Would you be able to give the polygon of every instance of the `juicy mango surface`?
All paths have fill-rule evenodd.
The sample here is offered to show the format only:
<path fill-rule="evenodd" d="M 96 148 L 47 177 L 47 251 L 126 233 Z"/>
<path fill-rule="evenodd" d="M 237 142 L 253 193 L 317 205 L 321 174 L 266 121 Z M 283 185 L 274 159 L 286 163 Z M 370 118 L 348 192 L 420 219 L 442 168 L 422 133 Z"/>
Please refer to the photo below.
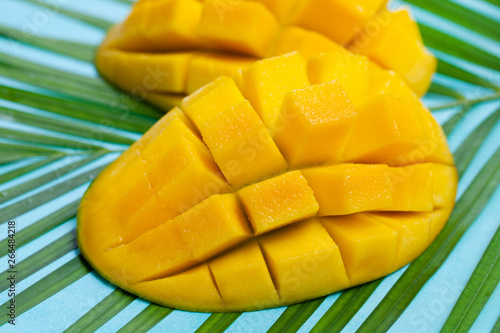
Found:
<path fill-rule="evenodd" d="M 83 255 L 102 276 L 125 290 L 162 305 L 186 310 L 210 312 L 247 311 L 291 304 L 311 299 L 382 277 L 409 263 L 425 250 L 444 226 L 454 205 L 457 183 L 457 174 L 445 137 L 430 113 L 408 86 L 397 77 L 376 71 L 364 71 L 367 84 L 360 87 L 354 102 L 342 84 L 342 77 L 312 83 L 310 65 L 318 66 L 316 59 L 307 60 L 296 52 L 256 62 L 234 77 L 220 77 L 183 99 L 179 108 L 174 108 L 161 119 L 139 140 L 103 171 L 86 192 L 78 211 L 78 242 Z M 385 80 L 387 84 L 369 84 Z"/>
<path fill-rule="evenodd" d="M 257 60 L 296 51 L 306 58 L 332 52 L 328 57 L 316 59 L 310 69 L 312 83 L 343 77 L 346 91 L 352 94 L 353 103 L 358 103 L 355 86 L 368 84 L 362 77 L 369 63 L 377 64 L 387 70 L 394 71 L 420 96 L 426 93 L 436 68 L 436 59 L 424 46 L 418 27 L 407 7 L 392 12 L 385 9 L 387 0 L 285 0 L 153 0 L 141 0 L 135 6 L 127 19 L 111 29 L 97 53 L 96 64 L 101 74 L 121 88 L 168 111 L 172 106 L 179 106 L 180 97 L 195 91 L 220 76 L 232 76 Z M 324 74 L 320 71 L 326 66 L 336 74 Z"/>

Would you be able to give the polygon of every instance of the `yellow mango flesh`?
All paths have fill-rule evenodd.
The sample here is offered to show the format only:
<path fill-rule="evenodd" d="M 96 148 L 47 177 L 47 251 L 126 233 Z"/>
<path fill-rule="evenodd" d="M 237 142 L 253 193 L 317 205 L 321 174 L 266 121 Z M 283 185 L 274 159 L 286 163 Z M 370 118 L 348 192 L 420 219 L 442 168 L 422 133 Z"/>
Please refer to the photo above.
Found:
<path fill-rule="evenodd" d="M 285 54 L 296 51 L 305 58 L 307 58 L 326 52 L 340 49 L 348 51 L 338 44 L 332 41 L 323 35 L 319 33 L 301 28 L 292 26 L 284 29 L 281 35 L 278 39 L 275 47 L 271 55 L 276 56 Z"/>
<path fill-rule="evenodd" d="M 248 66 L 255 62 L 255 59 L 250 57 L 216 53 L 203 53 L 193 57 L 190 62 L 189 70 L 187 74 L 186 92 L 189 94 L 214 80 L 220 76 L 226 76 L 230 77 L 236 75 L 239 70 Z"/>
<path fill-rule="evenodd" d="M 306 62 L 301 56 L 296 53 L 292 53 L 278 57 L 262 60 L 242 70 L 240 74 L 239 87 L 248 99 L 268 128 L 272 130 L 278 130 L 281 126 L 286 125 L 287 120 L 286 116 L 281 116 L 280 112 L 283 106 L 283 97 L 287 92 L 309 86 L 309 82 L 307 74 Z"/>
<path fill-rule="evenodd" d="M 266 6 L 269 10 L 269 11 L 273 13 L 275 17 L 277 17 L 280 23 L 286 22 L 290 15 L 292 11 L 296 6 L 299 0 L 250 0 L 252 1 L 259 2 Z"/>
<path fill-rule="evenodd" d="M 308 185 L 306 180 L 300 171 L 293 171 L 247 187 L 239 191 L 239 195 L 247 213 L 255 234 L 261 234 L 297 221 L 316 215 L 319 207 L 312 190 Z"/>
<path fill-rule="evenodd" d="M 318 84 L 330 82 L 336 80 L 341 84 L 354 106 L 360 106 L 366 99 L 369 79 L 368 72 L 369 58 L 362 56 L 353 54 L 348 52 L 344 49 L 339 50 L 321 54 L 310 59 L 308 63 L 308 73 L 312 84 Z"/>
<path fill-rule="evenodd" d="M 338 164 L 337 165 L 307 169 L 302 171 L 320 204 L 320 208 L 318 212 L 318 216 L 346 215 L 358 212 L 380 209 L 391 207 L 396 199 L 391 187 L 389 168 L 387 165 Z"/>
<path fill-rule="evenodd" d="M 435 179 L 433 173 L 435 168 L 435 164 L 417 164 L 404 167 L 390 167 L 389 172 L 393 196 L 393 204 L 389 208 L 385 208 L 386 211 L 399 211 L 428 212 L 433 210 L 434 206 L 434 200 L 433 196 L 434 188 L 433 180 Z M 411 191 L 415 188 L 419 188 L 419 191 Z"/>
<path fill-rule="evenodd" d="M 336 76 L 342 76 L 348 93 L 355 104 L 366 95 L 362 92 L 366 89 L 366 64 L 378 64 L 387 69 L 398 73 L 418 96 L 425 94 L 436 69 L 436 60 L 424 46 L 417 26 L 406 9 L 393 12 L 382 10 L 387 1 L 383 0 L 370 1 L 364 0 L 259 0 L 230 2 L 217 0 L 198 1 L 194 0 L 159 0 L 138 2 L 127 19 L 112 28 L 98 50 L 96 60 L 97 67 L 102 75 L 123 89 L 148 101 L 166 111 L 181 104 L 172 94 L 187 95 L 220 76 L 238 76 L 237 72 L 266 57 L 281 55 L 296 51 L 307 59 L 329 52 L 341 50 L 354 59 L 350 67 L 359 66 L 357 75 L 346 75 L 343 69 Z M 341 60 L 339 64 L 325 63 L 330 72 L 322 79 L 328 79 L 336 69 L 347 65 Z M 278 78 L 267 75 L 268 84 L 280 84 Z M 258 112 L 267 112 L 257 105 L 249 98 Z M 368 56 L 356 59 L 352 51 Z M 161 99 L 158 94 L 165 95 L 167 99 Z M 372 37 L 374 28 L 378 33 Z M 258 80 L 259 73 L 253 73 Z M 262 94 L 266 93 L 264 86 Z"/>
<path fill-rule="evenodd" d="M 380 94 L 362 105 L 358 110 L 358 118 L 354 128 L 344 156 L 347 160 L 360 163 L 381 163 L 390 161 L 394 161 L 398 162 L 398 158 L 420 147 L 426 138 L 424 130 L 418 114 L 418 106 L 421 104 L 417 101 L 404 99 L 394 95 Z"/>
<path fill-rule="evenodd" d="M 407 263 L 412 261 L 426 249 L 429 243 L 431 223 L 431 217 L 427 214 L 404 213 L 398 212 L 396 213 L 372 213 L 375 220 L 397 231 L 398 238 L 397 243 L 396 257 L 394 267 L 402 267 Z"/>
<path fill-rule="evenodd" d="M 231 252 L 213 260 L 209 264 L 210 268 L 219 290 L 221 297 L 226 305 L 234 308 L 243 310 L 251 308 L 265 307 L 271 305 L 279 305 L 279 298 L 262 252 L 257 242 L 253 241 Z"/>
<path fill-rule="evenodd" d="M 411 16 L 409 9 L 405 8 L 394 12 L 382 11 L 374 20 L 374 22 L 381 22 L 377 28 L 380 30 L 378 34 L 370 33 L 368 24 L 365 32 L 360 33 L 351 44 L 351 48 L 356 52 L 366 55 L 385 68 L 391 69 L 401 74 L 417 95 L 423 95 L 430 86 L 432 74 L 436 71 L 437 65 L 437 59 L 425 48 L 416 23 Z M 396 42 L 397 47 L 394 46 Z"/>
<path fill-rule="evenodd" d="M 336 80 L 318 85 L 313 85 L 302 89 L 298 89 L 288 92 L 284 98 L 281 118 L 283 123 L 282 127 L 275 131 L 274 137 L 278 146 L 291 166 L 304 166 L 310 164 L 316 164 L 331 161 L 338 161 L 342 155 L 357 118 L 357 113 L 343 88 Z"/>
<path fill-rule="evenodd" d="M 268 263 L 269 269 L 274 279 L 282 303 L 293 303 L 302 301 L 307 298 L 318 297 L 323 294 L 344 288 L 349 285 L 349 283 L 338 247 L 326 231 L 319 220 L 311 219 L 296 224 L 262 238 L 260 242 L 264 255 Z"/>
<path fill-rule="evenodd" d="M 245 100 L 243 96 L 233 80 L 227 77 L 220 77 L 205 86 L 204 88 L 199 90 L 187 97 L 182 102 L 181 107 L 193 123 L 198 127 L 207 120 L 217 115 L 221 112 Z"/>
<path fill-rule="evenodd" d="M 396 230 L 381 223 L 369 215 L 363 213 L 359 213 L 350 216 L 326 218 L 322 220 L 324 226 L 340 249 L 341 254 L 343 259 L 350 282 L 355 285 L 376 279 L 386 275 L 394 270 L 397 250 L 398 234 Z"/>
<path fill-rule="evenodd" d="M 137 283 L 132 286 L 135 293 L 143 295 L 148 294 L 150 300 L 156 303 L 166 305 L 165 300 L 174 299 L 178 307 L 186 310 L 197 311 L 201 310 L 198 304 L 204 304 L 203 306 L 208 309 L 214 309 L 211 311 L 225 311 L 226 307 L 221 297 L 216 285 L 211 271 L 207 264 L 205 264 L 189 270 L 166 278 Z M 150 292 L 154 289 L 154 293 Z"/>
<path fill-rule="evenodd" d="M 297 88 L 294 84 L 273 85 L 270 79 L 261 100 L 270 118 L 284 120 L 279 127 L 271 127 L 257 110 L 252 90 L 242 76 L 219 77 L 182 100 L 181 107 L 173 109 L 97 177 L 85 195 L 78 212 L 78 240 L 81 251 L 93 267 L 107 279 L 125 290 L 162 305 L 186 310 L 207 312 L 246 311 L 286 305 L 322 296 L 384 276 L 407 264 L 422 252 L 442 229 L 454 205 L 457 177 L 452 158 L 441 130 L 428 111 L 408 88 L 394 81 L 393 89 L 384 85 L 369 86 L 373 93 L 359 108 L 352 104 L 345 90 L 338 81 L 310 85 L 305 65 L 301 70 L 307 81 Z M 267 72 L 279 72 L 291 64 L 305 64 L 306 60 L 296 52 L 256 63 L 242 70 L 261 75 L 264 84 Z M 422 140 L 432 142 L 433 149 L 419 149 Z M 243 149 L 249 139 L 254 150 L 251 155 Z M 240 172 L 233 172 L 238 164 Z"/>
<path fill-rule="evenodd" d="M 291 16 L 290 23 L 301 27 L 320 32 L 334 41 L 340 44 L 345 44 L 352 40 L 358 31 L 362 29 L 374 13 L 374 11 L 367 11 L 362 4 L 358 1 L 328 0 L 300 0 L 298 5 Z M 382 2 L 379 0 L 373 2 Z"/>
<path fill-rule="evenodd" d="M 260 179 L 287 168 L 287 163 L 276 146 L 269 133 L 257 114 L 248 101 L 243 101 L 200 124 L 199 128 L 205 142 L 212 152 L 215 160 L 228 182 L 234 186 L 241 186 Z"/>
<path fill-rule="evenodd" d="M 250 237 L 251 233 L 249 229 L 243 208 L 240 203 L 235 194 L 225 194 L 212 196 L 204 201 L 200 206 L 196 206 L 174 219 L 173 222 L 181 238 L 196 260 L 202 261 Z"/>
<path fill-rule="evenodd" d="M 241 53 L 259 57 L 264 57 L 278 32 L 279 24 L 271 13 L 262 4 L 251 2 L 240 2 L 236 5 L 226 10 L 220 7 L 220 0 L 208 0 L 204 2 L 204 8 L 197 32 L 200 37 L 207 43 L 210 48 Z M 228 27 L 231 27 L 231 31 L 228 31 Z"/>
<path fill-rule="evenodd" d="M 200 47 L 200 41 L 195 32 L 200 20 L 203 7 L 198 1 L 194 0 L 175 1 L 168 0 L 164 1 L 159 1 L 139 2 L 134 8 L 130 16 L 121 24 L 117 30 L 113 32 L 114 38 L 107 40 L 109 47 L 115 48 L 127 51 L 170 51 L 182 49 L 192 49 Z M 166 39 L 170 42 L 165 43 Z"/>

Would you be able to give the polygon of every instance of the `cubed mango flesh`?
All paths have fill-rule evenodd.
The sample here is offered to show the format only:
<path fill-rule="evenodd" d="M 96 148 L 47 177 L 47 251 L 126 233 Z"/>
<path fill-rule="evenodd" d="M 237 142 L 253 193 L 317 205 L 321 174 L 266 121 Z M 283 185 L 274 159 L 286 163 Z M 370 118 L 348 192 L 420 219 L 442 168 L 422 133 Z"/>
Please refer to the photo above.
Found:
<path fill-rule="evenodd" d="M 140 144 L 139 149 L 141 156 L 147 164 L 153 164 L 161 155 L 167 152 L 169 148 L 176 144 L 176 139 L 183 137 L 190 142 L 197 144 L 202 148 L 205 146 L 201 139 L 199 134 L 185 115 L 179 108 L 174 108 L 167 114 L 160 119 L 143 137 L 139 144 Z"/>
<path fill-rule="evenodd" d="M 209 119 L 215 116 L 221 112 L 245 100 L 243 96 L 233 80 L 231 78 L 222 76 L 204 86 L 192 94 L 188 96 L 182 101 L 181 108 L 194 124 L 198 126 L 202 124 Z"/>
<path fill-rule="evenodd" d="M 191 59 L 187 75 L 186 92 L 189 94 L 194 92 L 205 85 L 211 82 L 220 76 L 226 76 L 231 77 L 237 74 L 239 70 L 248 66 L 257 61 L 253 58 L 242 56 L 212 52 L 213 53 L 202 53 L 195 56 Z"/>
<path fill-rule="evenodd" d="M 319 204 L 318 216 L 348 215 L 353 213 L 378 209 L 382 209 L 389 207 L 393 204 L 393 196 L 389 174 L 389 167 L 385 165 L 342 164 L 329 166 L 319 167 L 301 170 L 313 190 Z"/>
<path fill-rule="evenodd" d="M 395 266 L 398 240 L 398 234 L 396 230 L 379 222 L 369 214 L 363 213 L 359 213 L 350 216 L 332 217 L 322 219 L 323 225 L 338 246 L 342 256 L 351 285 L 356 285 L 370 281 L 386 275 L 393 271 Z"/>
<path fill-rule="evenodd" d="M 204 260 L 214 255 L 235 245 L 251 236 L 249 225 L 242 206 L 235 194 L 224 194 L 211 196 L 199 205 L 192 208 L 174 219 L 173 222 L 179 233 L 180 237 L 187 246 L 196 260 Z"/>
<path fill-rule="evenodd" d="M 146 173 L 147 177 L 151 183 L 151 186 L 161 205 L 176 213 L 176 215 L 181 213 L 194 206 L 209 196 L 227 191 L 230 187 L 222 175 L 208 149 L 201 147 L 197 144 L 183 137 L 178 137 L 172 147 L 160 155 L 153 163 L 149 163 L 146 168 Z M 171 193 L 176 193 L 175 199 L 171 197 Z"/>
<path fill-rule="evenodd" d="M 220 77 L 183 99 L 181 108 L 174 108 L 97 177 L 86 193 L 78 212 L 78 242 L 82 253 L 100 274 L 123 289 L 159 304 L 179 309 L 209 312 L 246 311 L 286 305 L 318 297 L 382 277 L 407 264 L 422 252 L 443 228 L 453 208 L 457 185 L 457 174 L 442 130 L 416 96 L 398 76 L 368 64 L 368 100 L 359 108 L 352 104 L 339 80 L 310 85 L 304 58 L 296 52 L 252 64 L 233 78 Z M 284 120 L 281 127 L 269 126 L 265 114 Z"/>
<path fill-rule="evenodd" d="M 262 238 L 260 242 L 272 276 L 277 288 L 282 302 L 287 303 L 303 301 L 306 294 L 316 297 L 344 288 L 349 284 L 342 258 L 338 247 L 326 231 L 318 219 L 310 219 L 283 229 Z"/>
<path fill-rule="evenodd" d="M 112 61 L 112 65 L 104 66 L 103 70 L 107 72 L 107 76 L 121 88 L 128 90 L 137 95 L 147 95 L 147 91 L 177 93 L 183 93 L 186 89 L 188 68 L 190 60 L 195 54 L 191 52 L 157 54 L 153 55 L 145 53 L 128 52 L 113 50 L 108 50 L 104 55 Z"/>
<path fill-rule="evenodd" d="M 424 46 L 418 27 L 410 16 L 408 9 L 391 12 L 382 9 L 388 0 L 253 0 L 249 1 L 193 0 L 156 0 L 138 2 L 127 19 L 112 28 L 98 50 L 96 61 L 99 71 L 121 88 L 149 101 L 166 111 L 180 104 L 178 100 L 170 99 L 167 103 L 155 94 L 161 92 L 168 94 L 190 94 L 203 85 L 222 75 L 228 76 L 239 75 L 237 71 L 260 59 L 296 51 L 307 59 L 326 52 L 349 48 L 370 58 L 363 58 L 359 70 L 365 71 L 365 62 L 372 64 L 377 63 L 389 70 L 399 73 L 420 97 L 426 92 L 432 75 L 436 69 L 436 60 Z M 162 84 L 152 84 L 151 78 L 145 81 L 143 77 L 151 73 L 143 71 L 146 60 L 137 59 L 137 55 L 150 58 L 148 64 L 162 63 L 163 69 L 153 77 L 168 73 L 162 80 Z M 148 85 L 150 94 L 144 94 L 141 88 L 144 81 Z M 347 75 L 347 81 L 354 81 L 355 75 Z M 187 59 L 187 55 L 196 51 L 196 55 Z M 352 95 L 353 103 L 357 103 L 357 98 Z M 358 87 L 365 90 L 364 83 Z M 348 91 L 355 88 L 345 87 Z"/>
<path fill-rule="evenodd" d="M 357 33 L 364 27 L 373 14 L 365 10 L 362 5 L 357 1 L 331 0 L 300 0 L 290 17 L 290 23 L 304 28 L 319 32 L 323 34 L 332 40 L 340 44 L 345 44 L 352 40 Z M 381 2 L 379 0 L 374 2 Z"/>
<path fill-rule="evenodd" d="M 294 90 L 287 93 L 283 101 L 282 118 L 282 127 L 275 130 L 274 137 L 278 146 L 291 166 L 295 167 L 340 160 L 348 141 L 357 118 L 357 113 L 341 85 L 336 81 Z"/>
<path fill-rule="evenodd" d="M 200 303 L 205 304 L 206 307 L 222 312 L 226 311 L 226 307 L 219 293 L 211 272 L 207 263 L 176 275 L 160 279 L 133 284 L 130 289 L 133 293 L 140 294 L 149 294 L 152 289 L 156 292 L 151 296 L 151 300 L 156 303 L 169 307 L 174 303 L 167 300 L 175 300 L 175 304 L 180 307 L 193 311 L 199 310 L 195 304 Z"/>
<path fill-rule="evenodd" d="M 188 267 L 196 262 L 195 258 L 184 241 L 182 239 L 174 223 L 170 220 L 156 228 L 152 229 L 136 238 L 130 243 L 124 244 L 115 248 L 109 249 L 102 254 L 102 258 L 108 272 L 116 279 L 121 279 L 130 283 L 135 283 L 141 281 L 157 279 Z"/>
<path fill-rule="evenodd" d="M 366 55 L 385 68 L 391 69 L 401 74 L 417 95 L 421 96 L 425 94 L 431 82 L 432 76 L 437 67 L 437 59 L 425 48 L 416 23 L 407 9 L 401 9 L 393 12 L 383 10 L 374 21 L 378 29 L 378 34 L 369 31 L 371 25 L 367 25 L 364 31 L 358 35 L 351 45 L 351 48 L 356 52 Z M 393 47 L 395 40 L 398 44 L 398 48 Z"/>
<path fill-rule="evenodd" d="M 395 263 L 394 267 L 397 268 L 401 267 L 412 261 L 422 253 L 427 248 L 431 241 L 430 235 L 431 217 L 427 214 L 422 214 L 395 212 L 391 212 L 389 213 L 371 213 L 372 216 L 378 221 L 397 231 L 398 238 Z"/>
<path fill-rule="evenodd" d="M 283 96 L 290 91 L 307 87 L 309 83 L 307 75 L 306 61 L 297 53 L 291 53 L 281 56 L 259 61 L 241 71 L 240 78 L 237 82 L 246 99 L 248 99 L 259 115 L 266 126 L 272 131 L 277 131 L 288 122 L 286 115 L 282 115 L 281 111 L 283 103 Z"/>
<path fill-rule="evenodd" d="M 433 203 L 434 207 L 439 208 L 443 208 L 453 206 L 457 190 L 458 176 L 456 168 L 453 166 L 438 164 L 434 164 L 432 172 L 433 184 Z"/>
<path fill-rule="evenodd" d="M 347 95 L 355 107 L 359 106 L 366 101 L 369 79 L 368 71 L 369 59 L 363 56 L 354 54 L 342 48 L 315 56 L 310 59 L 308 63 L 308 73 L 311 84 L 318 84 L 325 83 L 336 80 L 341 84 Z"/>
<path fill-rule="evenodd" d="M 389 168 L 389 173 L 394 201 L 390 207 L 386 207 L 381 210 L 388 211 L 398 211 L 403 212 L 407 211 L 418 212 L 431 212 L 434 208 L 433 199 L 434 193 L 433 177 L 434 164 L 417 164 L 404 167 L 393 167 Z M 415 191 L 414 188 L 419 188 L 419 191 Z"/>
<path fill-rule="evenodd" d="M 245 100 L 221 112 L 199 125 L 199 128 L 204 140 L 211 151 L 215 160 L 228 182 L 234 186 L 242 186 L 264 178 L 287 168 L 287 163 L 272 139 L 270 134 L 249 102 Z"/>
<path fill-rule="evenodd" d="M 208 44 L 210 48 L 214 48 L 229 51 L 234 51 L 251 56 L 264 57 L 267 53 L 279 30 L 279 24 L 273 15 L 261 3 L 241 1 L 234 5 L 225 8 L 224 3 L 219 0 L 205 0 L 204 6 L 200 21 L 198 28 L 198 35 Z"/>
<path fill-rule="evenodd" d="M 398 160 L 398 158 L 420 147 L 426 138 L 423 126 L 420 119 L 418 111 L 419 104 L 417 101 L 400 98 L 394 95 L 380 94 L 362 105 L 358 110 L 358 118 L 353 130 L 344 155 L 346 160 L 358 163 L 382 163 L 389 161 Z"/>
<path fill-rule="evenodd" d="M 260 234 L 315 215 L 318 210 L 318 204 L 306 180 L 300 171 L 293 171 L 247 187 L 239 191 L 239 194 L 255 233 Z"/>
<path fill-rule="evenodd" d="M 273 13 L 280 23 L 285 23 L 288 19 L 292 11 L 297 4 L 299 0 L 250 0 L 252 1 L 259 2 L 266 6 L 271 13 Z"/>
<path fill-rule="evenodd" d="M 253 241 L 208 263 L 220 293 L 225 304 L 230 307 L 243 310 L 249 309 L 258 309 L 270 304 L 275 306 L 279 304 L 279 296 L 272 280 L 269 270 L 258 243 Z"/>
<path fill-rule="evenodd" d="M 319 54 L 344 48 L 338 44 L 332 41 L 323 35 L 319 33 L 301 28 L 292 26 L 284 29 L 277 41 L 276 45 L 272 53 L 273 56 L 281 55 L 293 52 L 297 52 L 306 59 Z"/>

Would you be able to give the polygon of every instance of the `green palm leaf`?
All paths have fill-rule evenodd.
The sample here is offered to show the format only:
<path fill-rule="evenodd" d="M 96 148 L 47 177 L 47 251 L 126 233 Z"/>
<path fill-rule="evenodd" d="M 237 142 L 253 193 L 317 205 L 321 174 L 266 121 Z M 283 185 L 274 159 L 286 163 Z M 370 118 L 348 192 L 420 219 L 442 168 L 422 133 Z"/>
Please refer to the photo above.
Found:
<path fill-rule="evenodd" d="M 46 52 L 75 60 L 83 66 L 90 66 L 97 44 L 72 36 L 61 38 L 33 33 L 3 23 L 0 27 L 0 39 L 28 51 L 21 57 L 0 45 L 0 225 L 5 230 L 7 221 L 30 213 L 36 209 L 48 209 L 46 214 L 31 218 L 30 223 L 17 230 L 16 247 L 24 247 L 43 240 L 44 245 L 18 263 L 19 282 L 41 270 L 76 249 L 74 219 L 82 191 L 112 158 L 111 152 L 121 152 L 162 115 L 160 111 L 120 91 L 101 78 L 41 64 L 31 51 Z M 455 1 L 405 0 L 408 4 L 418 7 L 422 15 L 433 14 L 420 22 L 424 42 L 439 53 L 438 75 L 430 90 L 434 102 L 431 110 L 437 115 L 443 112 L 451 113 L 442 127 L 457 148 L 454 153 L 458 170 L 465 188 L 453 214 L 442 233 L 426 252 L 409 266 L 368 316 L 360 319 L 360 311 L 382 285 L 381 280 L 343 291 L 333 303 L 326 302 L 327 297 L 288 307 L 277 317 L 269 321 L 264 313 L 247 314 L 243 313 L 213 314 L 191 330 L 202 332 L 222 332 L 228 329 L 240 330 L 249 318 L 258 318 L 259 330 L 265 329 L 271 332 L 296 332 L 300 329 L 316 332 L 339 332 L 348 327 L 365 331 L 386 331 L 398 321 L 424 286 L 431 283 L 430 278 L 442 267 L 466 232 L 492 198 L 500 183 L 500 151 L 491 136 L 499 136 L 500 110 L 500 53 L 499 20 L 468 8 Z M 491 230 L 493 237 L 488 248 L 477 261 L 477 266 L 461 273 L 467 277 L 468 283 L 456 303 L 451 305 L 444 326 L 435 328 L 445 331 L 464 331 L 473 328 L 479 314 L 487 310 L 487 303 L 500 280 L 498 268 L 498 230 Z M 93 270 L 80 256 L 78 255 L 17 294 L 18 315 L 28 316 L 35 308 Z M 70 332 L 92 332 L 105 325 L 131 307 L 136 297 L 117 288 L 63 328 Z M 165 317 L 174 320 L 173 314 L 182 315 L 177 311 L 152 304 L 121 322 L 113 331 L 136 332 L 162 327 Z M 114 23 L 109 20 L 88 13 L 81 13 L 63 5 L 55 7 L 45 0 L 25 0 L 18 3 L 50 11 L 58 17 L 97 31 L 104 31 Z M 492 47 L 487 49 L 462 37 L 461 32 L 451 32 L 440 25 L 441 20 L 491 42 Z M 467 123 L 464 117 L 493 110 L 484 120 L 456 143 L 454 137 L 460 135 Z M 133 0 L 105 0 L 109 6 L 131 5 Z M 1 238 L 0 254 L 7 255 L 8 238 Z M 67 196 L 66 202 L 57 209 L 51 208 L 51 203 Z M 500 12 L 500 1 L 485 0 L 490 7 Z M 500 320 L 494 319 L 488 329 L 500 331 Z M 70 226 L 65 233 L 55 236 L 54 229 Z M 0 285 L 4 291 L 8 286 L 6 279 Z M 9 319 L 4 316 L 0 324 Z M 101 126 L 104 119 L 108 126 Z"/>
<path fill-rule="evenodd" d="M 481 260 L 475 270 L 461 296 L 453 309 L 451 314 L 440 332 L 462 332 L 469 331 L 473 324 L 476 318 L 475 314 L 480 312 L 488 300 L 500 281 L 500 227 L 496 232 L 494 237 Z"/>

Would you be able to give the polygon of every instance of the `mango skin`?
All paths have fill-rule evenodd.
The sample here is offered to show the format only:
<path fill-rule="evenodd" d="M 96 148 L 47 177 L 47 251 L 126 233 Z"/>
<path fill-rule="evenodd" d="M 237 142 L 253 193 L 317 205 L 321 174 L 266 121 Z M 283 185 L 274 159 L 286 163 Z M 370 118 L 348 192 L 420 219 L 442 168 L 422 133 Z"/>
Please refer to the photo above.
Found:
<path fill-rule="evenodd" d="M 417 25 L 406 7 L 389 13 L 385 8 L 387 0 L 356 0 L 352 1 L 336 0 L 251 0 L 237 2 L 214 0 L 160 0 L 152 1 L 144 0 L 138 2 L 127 19 L 111 29 L 97 52 L 96 65 L 101 75 L 126 91 L 144 99 L 166 111 L 181 104 L 178 97 L 193 93 L 207 83 L 222 75 L 233 76 L 259 59 L 282 55 L 295 51 L 307 59 L 333 51 L 343 51 L 335 57 L 330 67 L 336 67 L 336 74 L 311 76 L 312 83 L 324 83 L 335 79 L 340 80 L 355 105 L 363 101 L 365 96 L 356 87 L 367 84 L 363 75 L 368 63 L 377 64 L 388 70 L 397 72 L 419 97 L 425 94 L 428 89 L 437 64 L 436 58 L 425 48 Z M 340 67 L 356 67 L 362 75 L 355 75 L 353 68 L 348 69 L 350 76 Z M 268 112 L 257 105 L 253 105 L 261 112 Z"/>
<path fill-rule="evenodd" d="M 441 130 L 410 88 L 388 73 L 368 70 L 366 83 L 387 80 L 389 84 L 374 84 L 366 88 L 371 94 L 361 106 L 354 106 L 338 81 L 283 89 L 290 76 L 275 76 L 269 80 L 267 88 L 274 104 L 283 105 L 267 115 L 279 121 L 279 126 L 268 125 L 249 100 L 260 87 L 243 83 L 241 76 L 218 78 L 184 99 L 180 106 L 167 114 L 140 139 L 99 175 L 86 192 L 78 211 L 77 233 L 79 246 L 83 255 L 102 276 L 125 290 L 162 305 L 184 310 L 207 312 L 251 311 L 297 303 L 380 278 L 407 264 L 424 251 L 442 229 L 453 209 L 457 182 L 457 175 L 445 138 L 438 134 Z M 344 142 L 343 147 L 325 151 L 320 144 L 297 145 L 297 149 L 304 158 L 311 156 L 316 158 L 295 165 L 295 155 L 274 149 L 273 156 L 281 156 L 284 162 L 279 170 L 267 162 L 269 144 L 280 140 L 276 147 L 287 145 L 281 134 L 295 132 L 299 142 L 316 138 L 318 133 L 325 133 Z M 272 71 L 304 73 L 307 82 L 308 61 L 296 53 L 255 62 L 244 70 L 251 76 Z M 258 135 L 250 154 L 236 149 L 234 154 L 216 155 L 217 150 L 235 147 L 231 142 L 258 127 L 265 135 Z M 377 133 L 377 140 L 356 128 L 357 124 L 367 125 L 376 114 L 386 114 L 381 125 L 395 129 Z M 342 133 L 323 131 L 323 124 L 355 118 L 351 129 Z M 228 181 L 241 174 L 226 166 L 232 155 L 241 170 L 250 170 L 240 182 Z M 243 115 L 252 120 L 245 129 L 238 121 Z M 205 124 L 217 124 L 218 131 L 210 131 Z M 415 151 L 420 152 L 418 160 L 408 159 Z M 351 161 L 369 155 L 373 160 Z M 423 146 L 431 140 L 433 149 Z"/>

